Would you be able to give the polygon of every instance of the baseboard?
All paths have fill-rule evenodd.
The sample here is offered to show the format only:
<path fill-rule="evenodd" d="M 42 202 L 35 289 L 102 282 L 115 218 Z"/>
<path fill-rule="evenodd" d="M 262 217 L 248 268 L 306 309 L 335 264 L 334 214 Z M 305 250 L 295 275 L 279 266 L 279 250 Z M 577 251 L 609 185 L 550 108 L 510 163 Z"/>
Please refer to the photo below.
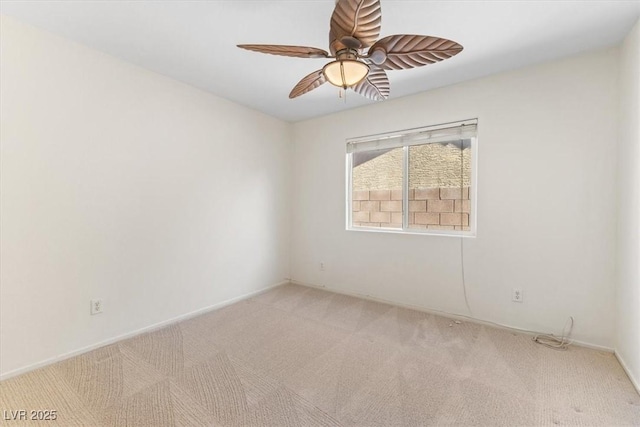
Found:
<path fill-rule="evenodd" d="M 634 377 L 633 373 L 631 371 L 628 367 L 621 355 L 619 354 L 617 350 L 614 353 L 617 359 L 633 385 L 635 388 L 638 394 L 640 395 L 640 381 Z"/>
<path fill-rule="evenodd" d="M 279 286 L 290 283 L 289 279 L 252 292 L 251 292 L 196 310 L 155 324 L 104 340 L 94 344 L 69 352 L 20 368 L 5 373 L 0 376 L 0 381 L 26 373 L 88 352 L 107 345 L 145 333 L 153 331 L 181 321 L 189 319 L 227 306 L 235 303 L 255 296 L 268 291 Z"/>
<path fill-rule="evenodd" d="M 340 294 L 392 305 L 399 307 L 410 309 L 427 313 L 446 317 L 461 321 L 465 321 L 486 326 L 518 332 L 532 335 L 545 334 L 546 332 L 526 330 L 521 328 L 497 323 L 465 315 L 419 306 L 399 302 L 375 297 L 368 295 L 345 291 L 321 285 L 317 285 L 298 281 L 293 279 L 289 282 L 302 286 L 320 289 Z M 614 349 L 609 347 L 576 340 L 571 340 L 572 344 L 582 347 L 614 353 Z"/>

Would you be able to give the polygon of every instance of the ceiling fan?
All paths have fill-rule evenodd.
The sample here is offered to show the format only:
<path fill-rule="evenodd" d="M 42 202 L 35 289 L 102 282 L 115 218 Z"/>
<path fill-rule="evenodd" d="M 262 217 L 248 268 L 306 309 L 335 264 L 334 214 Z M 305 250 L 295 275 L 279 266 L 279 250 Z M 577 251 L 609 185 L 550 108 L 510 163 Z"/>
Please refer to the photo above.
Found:
<path fill-rule="evenodd" d="M 378 40 L 381 24 L 381 9 L 380 0 L 337 0 L 330 22 L 329 40 L 331 53 L 319 48 L 300 46 L 256 44 L 241 44 L 237 47 L 253 51 L 276 55 L 306 58 L 326 58 L 335 59 L 322 68 L 304 77 L 291 91 L 288 98 L 295 98 L 317 88 L 326 82 L 345 89 L 350 88 L 364 97 L 374 100 L 388 99 L 390 89 L 390 84 L 385 70 L 398 70 L 414 68 L 445 60 L 461 52 L 464 47 L 453 41 L 436 37 L 404 34 L 388 36 Z"/>

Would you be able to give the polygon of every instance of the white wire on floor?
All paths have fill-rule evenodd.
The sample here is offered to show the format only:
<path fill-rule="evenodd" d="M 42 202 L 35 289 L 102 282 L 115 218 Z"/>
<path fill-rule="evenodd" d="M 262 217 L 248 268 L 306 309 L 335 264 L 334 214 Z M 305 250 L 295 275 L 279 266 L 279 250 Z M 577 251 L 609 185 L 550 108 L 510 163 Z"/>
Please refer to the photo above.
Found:
<path fill-rule="evenodd" d="M 562 335 L 558 337 L 552 334 L 548 335 L 537 335 L 532 338 L 534 342 L 556 350 L 566 350 L 571 343 L 571 336 L 574 324 L 574 319 L 571 315 L 567 321 L 562 331 Z M 566 332 L 567 324 L 571 323 L 567 334 Z"/>

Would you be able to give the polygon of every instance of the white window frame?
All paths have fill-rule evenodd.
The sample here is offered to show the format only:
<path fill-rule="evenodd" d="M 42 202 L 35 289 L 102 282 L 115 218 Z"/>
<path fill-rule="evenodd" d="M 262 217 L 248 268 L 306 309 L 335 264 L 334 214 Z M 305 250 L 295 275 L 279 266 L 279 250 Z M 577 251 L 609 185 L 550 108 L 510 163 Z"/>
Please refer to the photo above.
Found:
<path fill-rule="evenodd" d="M 478 149 L 478 119 L 473 119 L 435 125 L 355 138 L 347 139 L 346 144 L 346 230 L 353 231 L 406 234 L 448 236 L 459 237 L 475 237 L 477 233 L 477 171 Z M 437 142 L 439 132 L 444 135 L 459 130 L 460 134 L 467 129 L 471 129 L 474 135 L 464 139 L 471 139 L 471 181 L 469 190 L 470 210 L 468 231 L 458 230 L 413 229 L 408 227 L 409 209 L 409 147 L 413 145 L 420 145 Z M 352 201 L 353 181 L 352 153 L 357 150 L 358 144 L 362 147 L 369 146 L 371 150 L 381 147 L 403 147 L 403 179 L 402 183 L 403 203 L 403 220 L 402 229 L 396 228 L 385 228 L 352 226 Z M 422 142 L 410 142 L 424 137 L 424 135 L 431 135 L 433 139 Z M 361 151 L 367 151 L 366 148 Z"/>

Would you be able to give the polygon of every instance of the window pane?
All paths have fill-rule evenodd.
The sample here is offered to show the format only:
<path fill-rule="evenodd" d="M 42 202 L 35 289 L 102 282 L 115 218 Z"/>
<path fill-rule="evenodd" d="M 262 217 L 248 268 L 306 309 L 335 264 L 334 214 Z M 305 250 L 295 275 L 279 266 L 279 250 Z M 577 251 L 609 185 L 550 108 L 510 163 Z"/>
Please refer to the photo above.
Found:
<path fill-rule="evenodd" d="M 352 154 L 352 227 L 402 228 L 402 211 L 403 149 L 399 148 L 365 151 Z"/>
<path fill-rule="evenodd" d="M 469 229 L 471 171 L 471 139 L 445 143 L 432 143 L 409 147 L 409 203 L 408 226 L 412 229 L 451 230 L 468 231 Z"/>

